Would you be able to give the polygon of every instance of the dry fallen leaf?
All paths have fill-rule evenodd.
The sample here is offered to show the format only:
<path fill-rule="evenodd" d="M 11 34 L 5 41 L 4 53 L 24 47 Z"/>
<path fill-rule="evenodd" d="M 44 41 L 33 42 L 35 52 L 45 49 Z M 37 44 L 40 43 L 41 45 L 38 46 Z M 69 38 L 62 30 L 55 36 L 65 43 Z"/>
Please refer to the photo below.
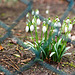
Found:
<path fill-rule="evenodd" d="M 3 50 L 3 48 L 0 44 L 0 50 Z"/>

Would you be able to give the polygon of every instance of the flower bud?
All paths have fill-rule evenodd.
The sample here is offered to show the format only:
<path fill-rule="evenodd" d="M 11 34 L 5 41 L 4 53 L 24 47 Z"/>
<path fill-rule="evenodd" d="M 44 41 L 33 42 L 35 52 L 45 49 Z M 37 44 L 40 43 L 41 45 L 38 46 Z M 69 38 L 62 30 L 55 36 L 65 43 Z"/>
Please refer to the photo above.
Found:
<path fill-rule="evenodd" d="M 69 24 L 69 26 L 68 30 L 71 31 L 72 29 L 72 24 Z"/>
<path fill-rule="evenodd" d="M 30 27 L 30 31 L 33 31 L 34 30 L 34 26 L 32 24 Z"/>
<path fill-rule="evenodd" d="M 45 33 L 47 29 L 46 26 L 43 26 L 42 30 L 44 34 Z"/>
<path fill-rule="evenodd" d="M 29 30 L 29 26 L 26 26 L 26 32 L 30 31 Z"/>
<path fill-rule="evenodd" d="M 40 19 L 37 19 L 37 25 L 40 25 L 41 22 Z"/>

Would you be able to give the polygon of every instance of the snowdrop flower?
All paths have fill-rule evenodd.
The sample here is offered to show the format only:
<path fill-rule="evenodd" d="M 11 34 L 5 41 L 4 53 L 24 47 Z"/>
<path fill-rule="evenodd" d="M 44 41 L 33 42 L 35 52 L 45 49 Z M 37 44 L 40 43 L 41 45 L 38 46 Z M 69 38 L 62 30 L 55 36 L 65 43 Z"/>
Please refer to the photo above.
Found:
<path fill-rule="evenodd" d="M 72 24 L 69 24 L 69 26 L 68 30 L 71 31 L 72 29 Z"/>
<path fill-rule="evenodd" d="M 58 22 L 53 25 L 56 27 L 61 27 L 61 23 L 59 22 Z"/>
<path fill-rule="evenodd" d="M 46 14 L 49 14 L 49 10 L 46 10 Z"/>
<path fill-rule="evenodd" d="M 36 22 L 34 21 L 36 20 L 32 19 L 32 23 Z"/>
<path fill-rule="evenodd" d="M 61 23 L 59 21 L 57 24 L 58 27 L 61 27 Z"/>
<path fill-rule="evenodd" d="M 32 10 L 32 14 L 33 16 L 35 12 L 33 11 L 35 10 Z"/>
<path fill-rule="evenodd" d="M 32 24 L 30 27 L 30 31 L 33 31 L 34 30 L 34 26 Z"/>
<path fill-rule="evenodd" d="M 29 26 L 26 26 L 26 29 L 25 29 L 27 33 L 29 30 Z"/>
<path fill-rule="evenodd" d="M 57 27 L 57 23 L 54 23 L 54 26 Z"/>
<path fill-rule="evenodd" d="M 44 20 L 43 23 L 46 23 Z"/>
<path fill-rule="evenodd" d="M 57 21 L 60 21 L 59 18 L 54 19 Z"/>
<path fill-rule="evenodd" d="M 28 17 L 29 17 L 29 13 L 25 16 Z"/>
<path fill-rule="evenodd" d="M 48 23 L 49 25 L 51 22 L 51 20 L 49 20 Z"/>
<path fill-rule="evenodd" d="M 41 21 L 40 19 L 37 19 L 37 25 L 40 25 Z"/>
<path fill-rule="evenodd" d="M 45 33 L 47 29 L 46 26 L 43 26 L 42 30 L 44 34 Z"/>
<path fill-rule="evenodd" d="M 55 29 L 54 28 L 53 32 L 57 32 L 59 30 Z"/>
<path fill-rule="evenodd" d="M 40 14 L 39 13 L 39 10 L 36 10 L 36 15 Z"/>
<path fill-rule="evenodd" d="M 65 25 L 65 34 L 68 30 L 68 29 Z"/>
<path fill-rule="evenodd" d="M 71 36 L 70 32 L 69 34 L 66 35 L 70 38 Z"/>
<path fill-rule="evenodd" d="M 67 18 L 66 23 L 69 23 L 71 21 L 68 19 Z"/>
<path fill-rule="evenodd" d="M 37 27 L 37 30 L 41 28 Z"/>

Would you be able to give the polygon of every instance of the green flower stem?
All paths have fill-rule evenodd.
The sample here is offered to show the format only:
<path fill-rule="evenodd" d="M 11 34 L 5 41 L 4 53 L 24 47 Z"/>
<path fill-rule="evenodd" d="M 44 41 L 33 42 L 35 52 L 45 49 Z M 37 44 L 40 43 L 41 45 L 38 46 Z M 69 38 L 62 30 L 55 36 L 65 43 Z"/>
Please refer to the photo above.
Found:
<path fill-rule="evenodd" d="M 31 30 L 32 41 L 34 42 L 34 38 Z"/>
<path fill-rule="evenodd" d="M 44 35 L 45 39 L 45 43 L 47 41 L 47 37 L 48 29 L 48 23 L 47 25 L 47 29 L 45 33 L 45 37 Z"/>
<path fill-rule="evenodd" d="M 36 40 L 37 45 L 38 43 L 38 35 L 37 30 L 37 26 L 35 24 L 35 34 L 36 38 L 35 36 Z"/>
<path fill-rule="evenodd" d="M 41 33 L 41 38 L 40 47 L 42 43 L 43 34 L 43 30 Z"/>

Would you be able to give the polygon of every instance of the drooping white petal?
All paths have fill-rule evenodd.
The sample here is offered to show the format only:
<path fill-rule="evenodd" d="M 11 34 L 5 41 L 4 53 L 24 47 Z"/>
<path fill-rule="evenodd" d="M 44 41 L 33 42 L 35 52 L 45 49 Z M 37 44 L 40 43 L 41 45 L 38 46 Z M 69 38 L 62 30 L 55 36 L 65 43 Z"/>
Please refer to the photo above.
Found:
<path fill-rule="evenodd" d="M 26 26 L 26 32 L 30 31 L 29 30 L 29 26 Z"/>
<path fill-rule="evenodd" d="M 42 30 L 44 34 L 45 33 L 47 29 L 46 26 L 43 26 Z"/>
<path fill-rule="evenodd" d="M 40 19 L 37 19 L 37 25 L 40 25 L 41 21 Z"/>
<path fill-rule="evenodd" d="M 46 23 L 46 21 L 43 21 L 43 23 Z"/>
<path fill-rule="evenodd" d="M 58 18 L 54 19 L 57 21 L 60 21 L 60 19 Z"/>
<path fill-rule="evenodd" d="M 51 20 L 49 20 L 48 23 L 49 25 L 51 22 Z"/>
<path fill-rule="evenodd" d="M 72 29 L 72 24 L 69 24 L 69 26 L 68 30 L 71 31 Z"/>
<path fill-rule="evenodd" d="M 34 30 L 34 26 L 32 24 L 30 27 L 30 31 L 33 31 Z"/>
<path fill-rule="evenodd" d="M 36 20 L 32 19 L 32 23 L 36 22 L 34 21 Z"/>
<path fill-rule="evenodd" d="M 69 23 L 71 21 L 68 19 L 67 18 L 66 23 Z"/>
<path fill-rule="evenodd" d="M 53 25 L 56 27 L 61 27 L 61 23 L 59 22 L 57 22 Z"/>
<path fill-rule="evenodd" d="M 68 29 L 65 25 L 65 34 L 68 30 Z"/>
<path fill-rule="evenodd" d="M 61 27 L 61 23 L 59 21 L 57 24 L 58 27 Z"/>
<path fill-rule="evenodd" d="M 36 10 L 36 15 L 40 14 L 39 13 L 39 10 Z"/>
<path fill-rule="evenodd" d="M 54 23 L 54 26 L 57 27 L 57 23 Z"/>
<path fill-rule="evenodd" d="M 71 36 L 70 32 L 69 34 L 66 35 L 70 38 Z"/>
<path fill-rule="evenodd" d="M 29 17 L 29 14 L 27 14 L 26 17 Z"/>
<path fill-rule="evenodd" d="M 37 27 L 37 30 L 41 28 Z"/>
<path fill-rule="evenodd" d="M 46 10 L 46 14 L 49 14 L 49 10 Z"/>
<path fill-rule="evenodd" d="M 57 32 L 59 30 L 55 29 L 54 28 L 53 32 Z"/>
<path fill-rule="evenodd" d="M 35 10 L 32 10 L 32 14 L 33 16 L 35 12 L 33 11 Z"/>

